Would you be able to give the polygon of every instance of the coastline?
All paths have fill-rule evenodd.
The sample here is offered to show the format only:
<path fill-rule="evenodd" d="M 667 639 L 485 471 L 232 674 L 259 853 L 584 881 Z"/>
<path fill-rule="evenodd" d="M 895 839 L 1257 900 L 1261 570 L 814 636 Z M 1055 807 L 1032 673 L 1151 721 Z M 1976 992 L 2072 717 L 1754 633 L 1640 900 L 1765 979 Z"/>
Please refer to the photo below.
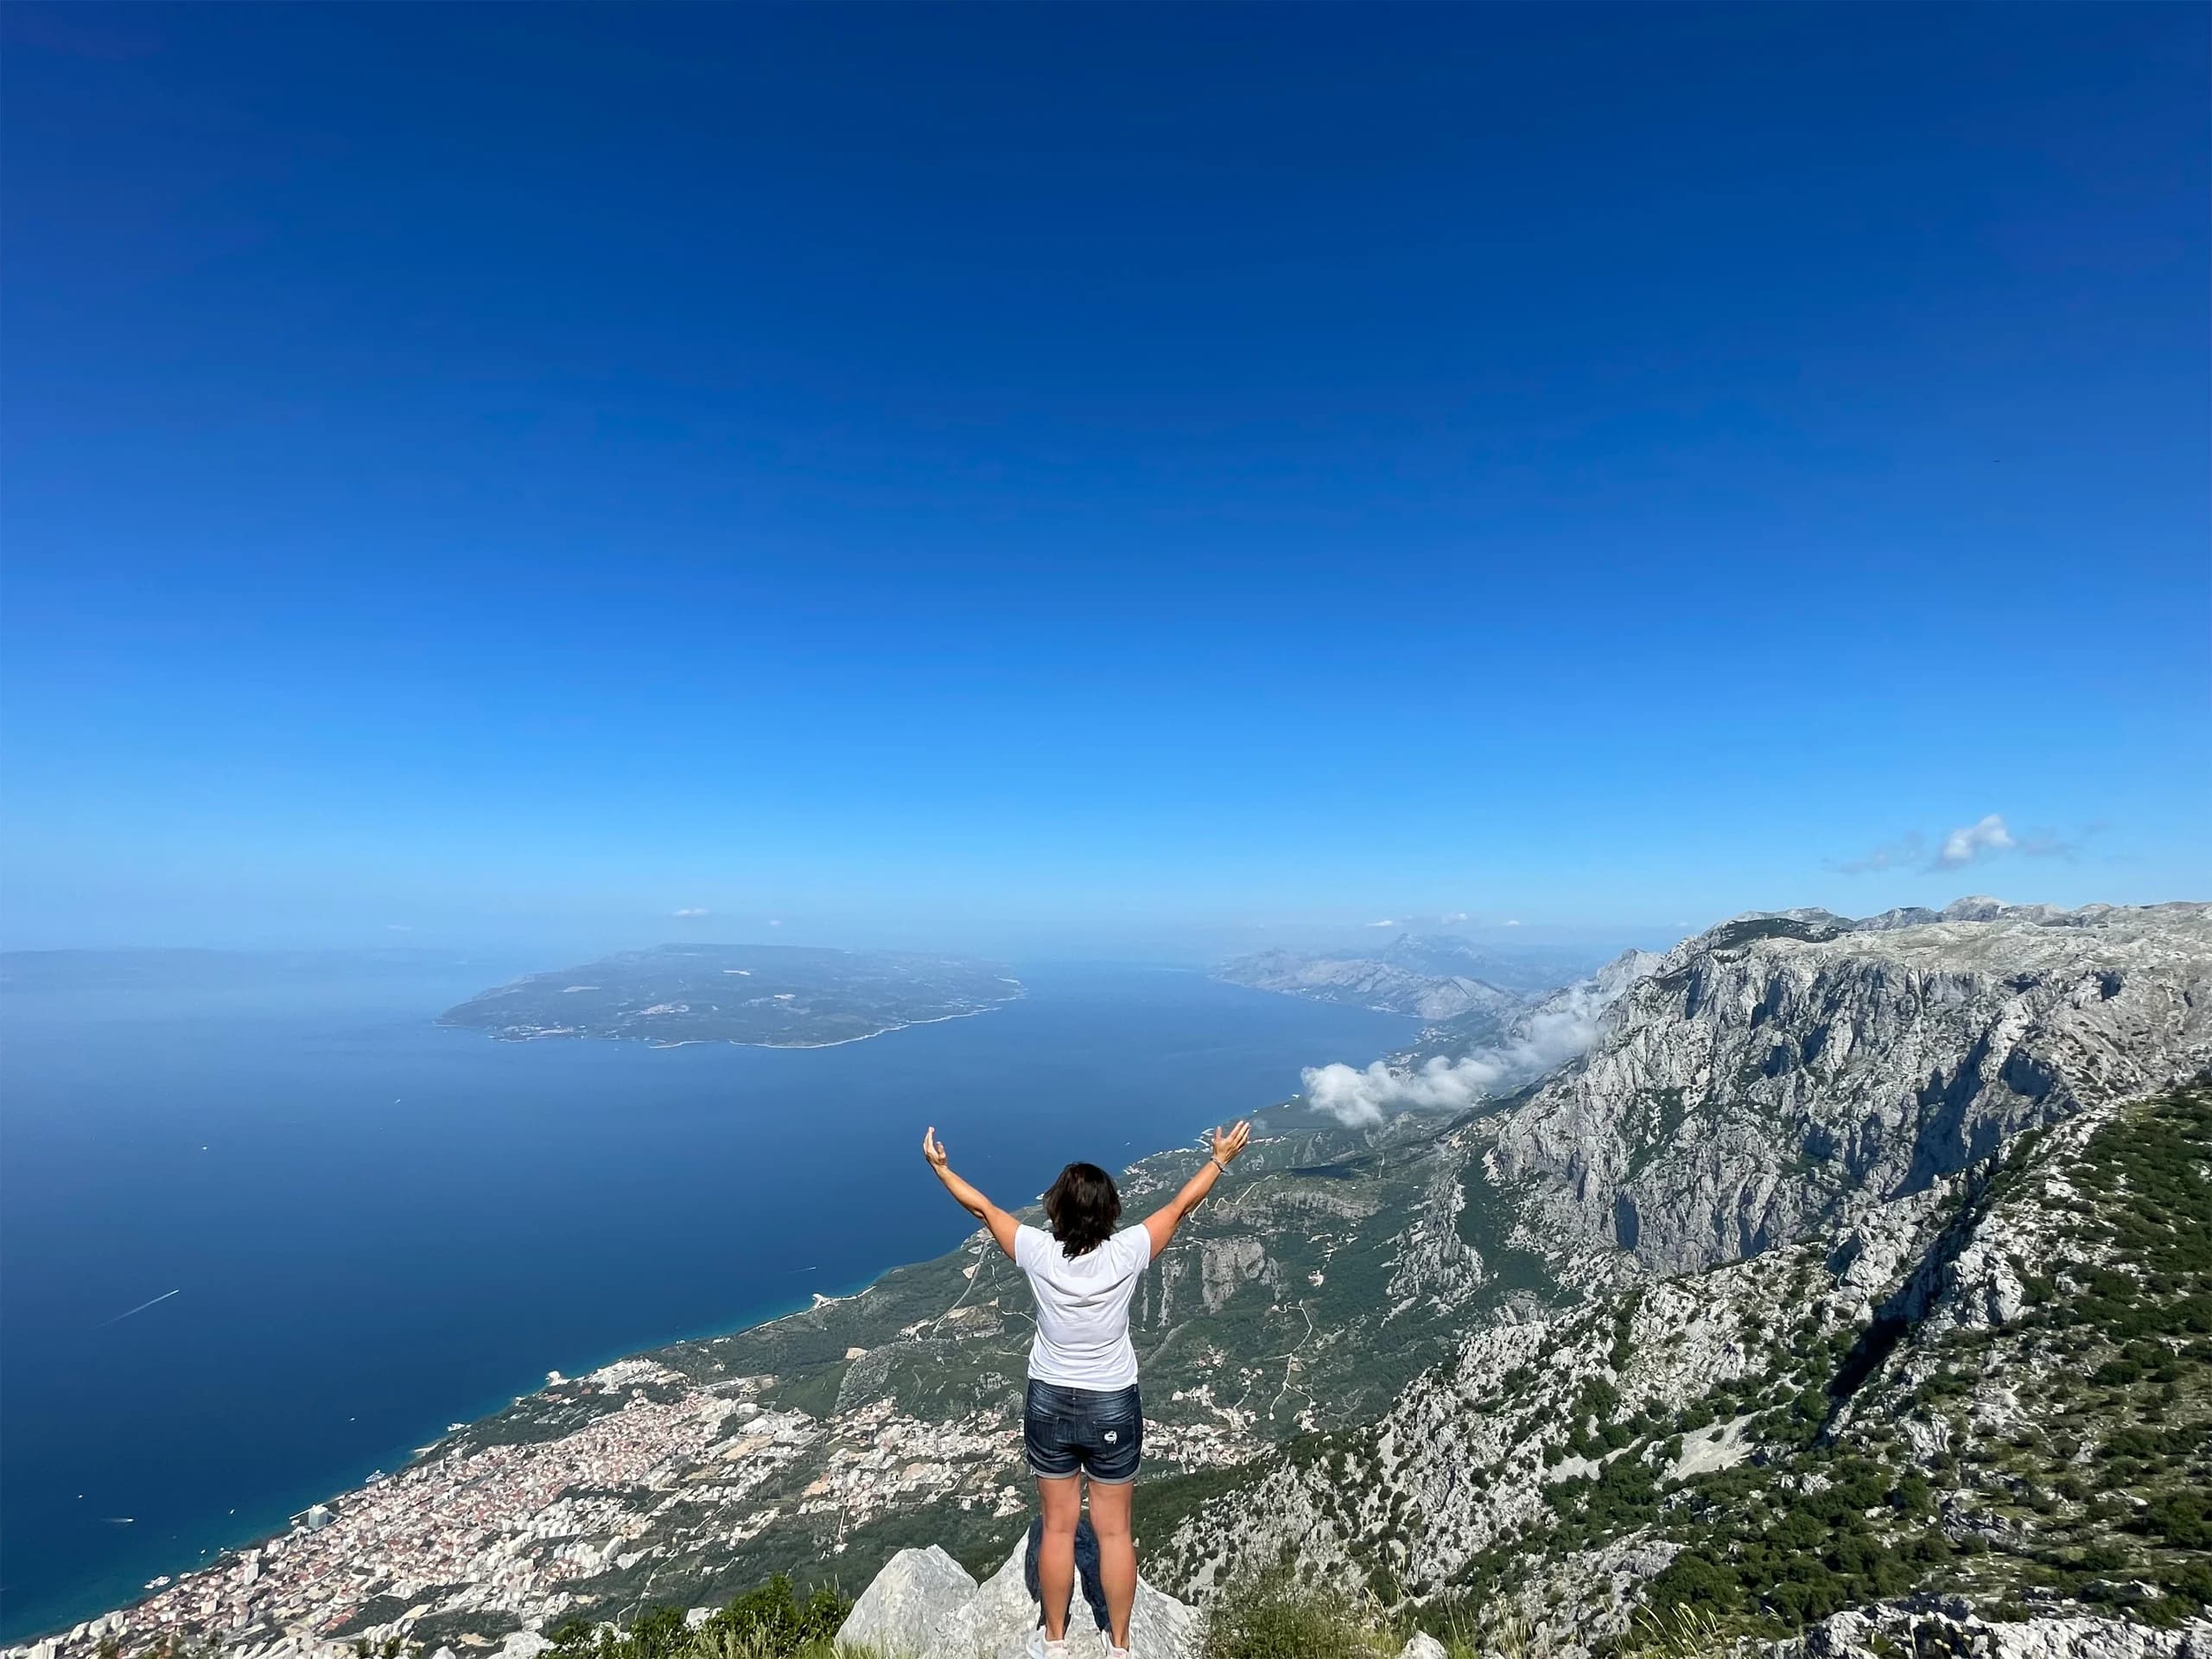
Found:
<path fill-rule="evenodd" d="M 433 1438 L 380 1459 L 353 1482 L 334 1491 L 322 1485 L 270 1497 L 266 1513 L 277 1520 L 260 1520 L 201 1547 L 180 1539 L 178 1549 L 197 1548 L 192 1560 L 156 1575 L 167 1588 L 290 1533 L 288 1517 L 314 1504 L 336 1505 L 368 1490 L 370 1473 L 387 1471 L 395 1477 L 435 1459 L 456 1435 L 549 1389 L 552 1375 L 576 1377 L 687 1343 L 706 1342 L 750 1333 L 864 1294 L 887 1274 L 911 1263 L 901 1260 L 880 1266 L 863 1281 L 840 1287 L 830 1294 L 814 1291 L 776 1313 L 665 1336 L 569 1367 L 554 1367 L 539 1373 L 538 1385 L 472 1406 L 442 1426 Z M 154 1581 L 134 1582 L 119 1594 L 103 1593 L 99 1600 L 64 1621 L 47 1624 L 9 1638 L 0 1655 L 29 1655 L 40 1643 L 60 1637 L 79 1626 L 139 1604 L 158 1592 Z"/>
<path fill-rule="evenodd" d="M 537 1386 L 487 1400 L 447 1423 L 434 1437 L 375 1465 L 388 1482 L 442 1460 L 459 1437 L 535 1396 L 630 1361 L 645 1361 L 671 1347 L 735 1338 L 867 1296 L 887 1274 L 936 1259 L 924 1255 L 881 1263 L 864 1278 L 772 1304 L 779 1311 L 655 1338 L 570 1368 L 559 1366 L 540 1373 Z M 0 1659 L 41 1659 L 41 1643 L 61 1642 L 81 1631 L 97 1635 L 99 1623 L 175 1591 L 198 1576 L 228 1570 L 249 1553 L 300 1531 L 283 1520 L 266 1520 L 206 1547 L 194 1559 L 81 1610 L 66 1622 L 53 1622 L 10 1637 L 0 1649 Z M 310 1497 L 294 1492 L 265 1514 L 288 1518 L 319 1503 L 337 1511 L 375 1488 L 366 1474 L 334 1491 L 326 1487 Z M 1123 1173 L 1145 1159 L 1189 1148 L 1184 1141 L 1131 1157 L 1122 1166 Z M 334 1658 L 345 1638 L 306 1638 Z M 951 1255 L 977 1233 L 969 1226 L 939 1255 Z M 1280 1099 L 1248 1109 L 1254 1117 L 1291 1103 Z M 1037 1202 L 1033 1195 L 1021 1202 L 1025 1212 Z"/>
<path fill-rule="evenodd" d="M 872 1261 L 847 1253 L 818 1273 L 777 1265 L 753 1275 L 741 1272 L 725 1274 L 724 1290 L 750 1288 L 752 1294 L 729 1296 L 720 1310 L 706 1309 L 706 1318 L 626 1334 L 602 1346 L 577 1349 L 556 1341 L 521 1344 L 505 1379 L 474 1373 L 473 1401 L 439 1400 L 435 1388 L 419 1397 L 411 1427 L 404 1421 L 364 1450 L 357 1442 L 352 1456 L 334 1468 L 326 1462 L 311 1485 L 264 1492 L 261 1502 L 228 1516 L 215 1507 L 203 1517 L 213 1524 L 195 1532 L 169 1522 L 138 1525 L 139 1541 L 122 1557 L 130 1565 L 99 1581 L 88 1573 L 75 1580 L 79 1593 L 37 1599 L 25 1622 L 10 1629 L 7 1644 L 28 1643 L 149 1599 L 145 1583 L 158 1576 L 187 1580 L 261 1542 L 287 1535 L 286 1517 L 315 1503 L 358 1498 L 367 1488 L 365 1478 L 374 1468 L 402 1473 L 454 1450 L 467 1432 L 545 1391 L 548 1369 L 557 1366 L 570 1379 L 621 1360 L 651 1355 L 679 1344 L 736 1338 L 779 1326 L 821 1307 L 817 1296 L 836 1303 L 863 1296 L 893 1270 L 922 1262 L 952 1247 L 964 1231 L 950 1214 L 945 1236 L 925 1235 L 891 1244 Z M 1212 1119 L 1205 1101 L 1192 1097 L 1170 1116 L 1143 1115 L 1139 1142 L 1112 1162 L 1185 1143 L 1173 1118 L 1182 1119 L 1182 1127 Z M 1031 985 L 986 1006 L 913 1022 L 938 1024 L 1056 998 L 1041 995 L 1051 988 Z M 1282 1097 L 1262 1078 L 1245 1075 L 1218 1099 L 1243 1097 L 1275 1103 Z M 644 1071 L 605 1072 L 605 1076 L 686 1077 L 696 1063 L 671 1069 L 644 1062 Z M 1373 1035 L 1361 1032 L 1379 1052 L 1395 1033 Z M 793 1063 L 788 1075 L 811 1077 L 813 1069 Z M 808 1046 L 848 1046 L 866 1038 L 850 1038 Z M 702 1046 L 760 1047 L 775 1045 L 708 1043 Z M 1276 1003 L 1290 1000 L 1243 994 L 1254 1001 Z M 641 1049 L 650 1045 L 612 1043 L 610 1048 Z M 379 1112 L 365 1112 L 363 1122 L 381 1122 Z M 1278 1034 L 1254 1039 L 1261 1045 L 1281 1040 Z M 1281 1020 L 1263 1028 L 1280 1033 Z M 556 1066 L 556 1074 L 569 1077 L 568 1068 Z M 1063 1034 L 1053 1027 L 1055 1050 Z M 780 1278 L 786 1269 L 802 1276 Z"/>
<path fill-rule="evenodd" d="M 544 1371 L 537 1386 L 492 1400 L 447 1424 L 435 1437 L 378 1466 L 391 1471 L 386 1483 L 443 1459 L 457 1438 L 530 1399 L 631 1361 L 645 1361 L 671 1347 L 735 1338 L 867 1296 L 888 1274 L 937 1258 L 917 1255 L 880 1265 L 863 1279 L 775 1304 L 780 1311 L 654 1339 L 575 1368 Z M 122 1595 L 108 1598 L 65 1623 L 48 1624 L 12 1637 L 0 1649 L 0 1659 L 41 1659 L 40 1644 L 98 1634 L 100 1623 L 179 1590 L 200 1575 L 228 1571 L 250 1552 L 299 1533 L 297 1526 L 264 1522 L 220 1544 L 211 1544 L 190 1563 L 170 1570 Z M 339 1511 L 377 1486 L 366 1476 L 342 1487 L 303 1500 L 294 1495 L 285 1513 L 296 1515 L 316 1503 Z M 310 1649 L 337 1658 L 346 1639 L 308 1637 Z M 1190 1149 L 1180 1141 L 1140 1154 L 1122 1166 L 1124 1172 L 1146 1159 Z M 1253 1117 L 1294 1103 L 1294 1096 L 1248 1109 Z M 951 1255 L 977 1234 L 970 1226 L 940 1255 Z M 1033 1195 L 1021 1206 L 1025 1211 L 1037 1202 Z"/>
<path fill-rule="evenodd" d="M 433 1437 L 374 1465 L 372 1471 L 397 1476 L 438 1459 L 456 1437 L 552 1387 L 555 1376 L 572 1381 L 627 1361 L 643 1359 L 673 1346 L 736 1338 L 864 1296 L 888 1274 L 932 1258 L 915 1257 L 885 1262 L 860 1281 L 803 1294 L 804 1299 L 777 1303 L 781 1311 L 662 1337 L 571 1366 L 556 1366 L 540 1373 L 537 1386 L 486 1401 L 448 1421 Z M 41 1642 L 54 1640 L 118 1611 L 133 1607 L 197 1574 L 221 1568 L 244 1554 L 294 1532 L 292 1526 L 263 1522 L 209 1544 L 190 1562 L 156 1576 L 166 1584 L 146 1580 L 119 1597 L 107 1598 L 66 1622 L 47 1624 L 10 1639 L 0 1649 L 0 1659 L 26 1659 Z M 272 1501 L 271 1514 L 289 1517 L 316 1503 L 334 1508 L 371 1489 L 368 1474 L 335 1491 L 321 1487 L 313 1497 L 296 1492 Z M 1124 1170 L 1144 1159 L 1181 1148 L 1161 1147 L 1128 1160 Z M 1286 1103 L 1278 1101 L 1250 1109 L 1253 1116 Z M 955 1249 L 976 1233 L 972 1227 L 949 1248 Z M 924 1023 L 969 1017 L 958 1014 Z"/>
<path fill-rule="evenodd" d="M 632 1043 L 649 1051 L 658 1052 L 693 1046 L 721 1046 L 780 1051 L 814 1051 L 848 1046 L 922 1027 L 980 1016 L 1001 1010 L 1011 1003 L 1026 1000 L 1026 988 L 982 1007 L 937 1016 L 903 1021 L 855 1036 L 823 1041 L 776 1042 L 719 1038 L 687 1039 L 671 1041 L 623 1036 L 590 1036 L 571 1030 L 537 1033 L 518 1037 L 487 1032 L 483 1033 L 490 1041 L 522 1044 L 566 1038 L 586 1042 Z M 479 1029 L 440 1020 L 435 1023 L 447 1028 L 467 1031 Z"/>

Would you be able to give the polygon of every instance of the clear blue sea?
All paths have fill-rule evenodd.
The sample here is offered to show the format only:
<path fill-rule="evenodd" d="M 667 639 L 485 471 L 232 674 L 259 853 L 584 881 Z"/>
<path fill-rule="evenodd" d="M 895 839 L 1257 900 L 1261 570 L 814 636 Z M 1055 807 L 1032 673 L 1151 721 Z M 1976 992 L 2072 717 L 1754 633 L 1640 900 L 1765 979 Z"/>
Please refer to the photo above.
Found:
<path fill-rule="evenodd" d="M 529 962 L 264 976 L 204 990 L 11 991 L 0 997 L 0 1640 L 68 1624 L 133 1597 L 147 1580 L 282 1526 L 286 1516 L 543 1382 L 668 1339 L 749 1325 L 954 1245 L 968 1229 L 918 1158 L 923 1126 L 937 1123 L 961 1170 L 1007 1202 L 1027 1198 L 1076 1156 L 1116 1166 L 1294 1092 L 1301 1064 L 1371 1058 L 1406 1041 L 1414 1021 L 1241 990 L 1186 972 L 1024 964 L 1028 998 L 996 1012 L 818 1051 L 495 1041 L 432 1025 L 438 1011 Z"/>

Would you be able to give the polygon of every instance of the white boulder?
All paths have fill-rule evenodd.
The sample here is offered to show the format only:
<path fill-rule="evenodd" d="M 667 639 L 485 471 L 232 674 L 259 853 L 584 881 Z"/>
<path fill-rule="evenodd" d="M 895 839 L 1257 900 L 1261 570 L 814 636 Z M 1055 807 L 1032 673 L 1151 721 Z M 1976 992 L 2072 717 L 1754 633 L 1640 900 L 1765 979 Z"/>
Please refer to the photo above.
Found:
<path fill-rule="evenodd" d="M 976 1594 L 976 1580 L 939 1547 L 904 1549 L 891 1559 L 857 1600 L 837 1636 L 840 1643 L 877 1649 L 887 1656 L 925 1653 L 926 1638 L 950 1617 L 964 1607 Z"/>
<path fill-rule="evenodd" d="M 1026 1587 L 1023 1540 L 1018 1541 L 1004 1565 L 980 1586 L 939 1548 L 904 1550 L 892 1559 L 857 1602 L 837 1638 L 842 1643 L 872 1648 L 893 1659 L 1021 1659 L 1038 1622 L 1038 1607 Z M 1195 1611 L 1141 1580 L 1131 1620 L 1132 1649 L 1147 1659 L 1190 1659 L 1197 1646 Z M 1097 1659 L 1106 1644 L 1078 1591 L 1070 1614 L 1069 1644 L 1071 1659 Z"/>

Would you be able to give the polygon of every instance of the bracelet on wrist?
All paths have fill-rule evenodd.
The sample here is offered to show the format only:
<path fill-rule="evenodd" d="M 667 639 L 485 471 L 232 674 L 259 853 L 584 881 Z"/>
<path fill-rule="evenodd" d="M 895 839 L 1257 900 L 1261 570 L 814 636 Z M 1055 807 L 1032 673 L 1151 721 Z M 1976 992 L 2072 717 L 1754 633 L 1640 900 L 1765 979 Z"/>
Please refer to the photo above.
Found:
<path fill-rule="evenodd" d="M 1209 1161 L 1212 1163 L 1221 1173 L 1225 1175 L 1228 1172 L 1228 1165 L 1217 1156 L 1210 1156 Z"/>

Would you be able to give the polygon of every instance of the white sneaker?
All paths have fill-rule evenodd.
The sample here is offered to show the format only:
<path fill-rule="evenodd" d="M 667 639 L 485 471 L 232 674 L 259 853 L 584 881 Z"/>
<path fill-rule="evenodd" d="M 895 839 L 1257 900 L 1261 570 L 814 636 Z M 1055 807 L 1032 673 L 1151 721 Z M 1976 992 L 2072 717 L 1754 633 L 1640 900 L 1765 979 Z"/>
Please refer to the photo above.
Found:
<path fill-rule="evenodd" d="M 1027 1650 L 1027 1659 L 1067 1659 L 1068 1649 L 1065 1639 L 1055 1641 L 1044 1638 L 1041 1626 L 1033 1629 Z"/>
<path fill-rule="evenodd" d="M 1109 1642 L 1107 1650 L 1109 1659 L 1133 1659 L 1132 1649 L 1113 1647 Z"/>

